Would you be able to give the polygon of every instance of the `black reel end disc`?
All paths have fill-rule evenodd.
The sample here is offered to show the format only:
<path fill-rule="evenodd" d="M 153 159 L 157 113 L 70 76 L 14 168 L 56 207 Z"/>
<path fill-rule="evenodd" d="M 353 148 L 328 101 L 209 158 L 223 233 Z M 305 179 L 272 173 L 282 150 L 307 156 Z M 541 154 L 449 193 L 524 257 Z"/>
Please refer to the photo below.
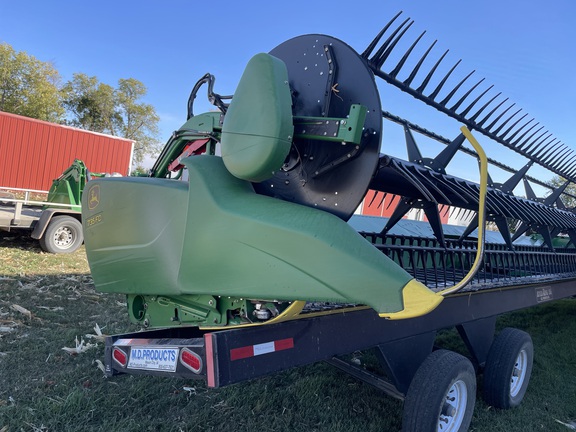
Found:
<path fill-rule="evenodd" d="M 284 61 L 287 66 L 293 104 L 293 115 L 307 117 L 346 118 L 353 104 L 360 104 L 368 109 L 360 144 L 341 142 L 331 142 L 295 137 L 290 153 L 281 169 L 276 172 L 273 177 L 260 183 L 255 183 L 254 188 L 259 193 L 327 211 L 346 221 L 350 218 L 364 197 L 378 164 L 382 127 L 381 104 L 373 73 L 356 51 L 340 40 L 324 35 L 305 35 L 288 40 L 272 50 L 270 54 Z"/>

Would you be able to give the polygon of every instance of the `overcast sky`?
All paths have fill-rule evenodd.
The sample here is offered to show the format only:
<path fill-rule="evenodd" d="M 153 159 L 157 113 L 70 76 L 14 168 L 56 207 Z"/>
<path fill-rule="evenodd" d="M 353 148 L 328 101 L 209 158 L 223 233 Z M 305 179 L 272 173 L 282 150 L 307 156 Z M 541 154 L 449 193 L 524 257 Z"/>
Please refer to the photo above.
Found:
<path fill-rule="evenodd" d="M 576 79 L 574 74 L 576 58 L 576 2 L 572 0 L 551 0 L 547 2 L 531 0 L 489 0 L 470 2 L 461 0 L 363 1 L 356 2 L 344 1 L 321 2 L 294 0 L 287 2 L 263 1 L 162 1 L 100 0 L 96 2 L 76 1 L 0 0 L 0 40 L 41 60 L 53 62 L 65 81 L 72 78 L 73 73 L 82 72 L 114 86 L 118 79 L 132 77 L 144 82 L 149 92 L 146 101 L 155 107 L 161 118 L 160 127 L 163 141 L 185 121 L 187 97 L 194 83 L 208 71 L 216 76 L 216 93 L 232 94 L 247 62 L 255 53 L 267 52 L 287 39 L 306 33 L 323 33 L 339 38 L 361 52 L 384 25 L 400 10 L 416 21 L 407 39 L 414 39 L 421 31 L 428 30 L 424 39 L 427 44 L 438 38 L 438 54 L 449 48 L 448 63 L 463 59 L 455 76 L 460 77 L 475 69 L 477 75 L 533 116 L 569 146 L 576 147 L 576 134 L 572 123 L 576 118 Z M 458 125 L 439 116 L 433 109 L 382 83 L 380 87 L 383 108 L 413 120 L 425 127 L 451 137 L 458 134 Z M 500 147 L 480 141 L 487 146 L 490 157 L 505 158 L 510 165 L 521 167 L 526 161 L 511 152 L 501 153 Z M 394 147 L 399 138 L 393 127 L 386 127 L 382 151 Z M 451 169 L 463 177 L 458 164 Z M 206 103 L 198 109 L 210 109 Z M 423 149 L 424 153 L 436 151 Z"/>

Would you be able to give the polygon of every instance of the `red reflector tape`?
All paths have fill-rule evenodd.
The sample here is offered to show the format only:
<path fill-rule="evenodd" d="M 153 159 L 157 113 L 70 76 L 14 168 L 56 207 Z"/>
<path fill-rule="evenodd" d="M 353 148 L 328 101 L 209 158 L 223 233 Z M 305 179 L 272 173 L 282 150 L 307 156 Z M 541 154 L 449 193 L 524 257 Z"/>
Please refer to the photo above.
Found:
<path fill-rule="evenodd" d="M 230 357 L 232 361 L 233 361 L 245 358 L 253 357 L 254 353 L 253 346 L 245 346 L 247 347 L 237 348 L 230 350 Z"/>
<path fill-rule="evenodd" d="M 206 333 L 204 336 L 205 345 L 206 353 L 206 363 L 207 381 L 208 387 L 216 387 L 216 380 L 214 360 L 214 353 L 212 335 L 211 333 Z"/>
<path fill-rule="evenodd" d="M 237 348 L 230 350 L 230 359 L 233 361 L 256 356 L 270 353 L 278 351 L 290 349 L 294 347 L 294 342 L 293 338 L 289 338 L 285 339 L 279 340 L 254 345 Z"/>
<path fill-rule="evenodd" d="M 289 338 L 287 339 L 279 340 L 274 342 L 276 351 L 284 350 L 294 348 L 294 342 L 293 338 Z"/>

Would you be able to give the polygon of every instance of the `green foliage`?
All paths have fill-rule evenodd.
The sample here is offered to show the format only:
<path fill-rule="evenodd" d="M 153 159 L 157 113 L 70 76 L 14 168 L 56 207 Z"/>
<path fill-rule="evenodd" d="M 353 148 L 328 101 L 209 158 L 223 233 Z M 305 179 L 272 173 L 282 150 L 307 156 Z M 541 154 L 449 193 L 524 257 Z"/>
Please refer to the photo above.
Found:
<path fill-rule="evenodd" d="M 78 127 L 96 132 L 115 134 L 115 125 L 119 120 L 115 111 L 114 100 L 114 90 L 111 86 L 98 82 L 97 77 L 90 77 L 81 73 L 75 73 L 72 81 L 67 82 L 62 89 L 63 99 L 63 105 L 66 109 L 71 117 L 68 123 L 76 127 Z"/>
<path fill-rule="evenodd" d="M 33 118 L 57 123 L 62 122 L 84 129 L 127 138 L 135 142 L 134 163 L 140 165 L 147 154 L 153 155 L 160 150 L 158 122 L 159 118 L 153 106 L 141 101 L 147 95 L 147 88 L 143 83 L 133 78 L 120 79 L 116 88 L 101 82 L 95 77 L 90 77 L 82 73 L 74 74 L 73 79 L 62 86 L 60 75 L 51 63 L 41 61 L 23 52 L 17 52 L 8 43 L 0 43 L 0 110 Z"/>
<path fill-rule="evenodd" d="M 148 176 L 149 172 L 149 170 L 145 168 L 141 165 L 139 165 L 135 167 L 130 174 L 131 176 L 138 177 L 144 177 Z"/>
<path fill-rule="evenodd" d="M 515 233 L 518 226 L 519 221 L 515 219 L 511 218 L 506 218 L 506 220 L 510 233 L 513 234 Z M 499 231 L 498 227 L 495 222 L 491 221 L 487 221 L 489 222 L 486 222 L 486 229 L 488 230 L 495 231 Z"/>
<path fill-rule="evenodd" d="M 161 143 L 158 140 L 159 131 L 158 126 L 159 118 L 153 106 L 142 102 L 137 102 L 147 94 L 147 90 L 143 83 L 133 78 L 119 80 L 116 94 L 121 115 L 123 120 L 122 127 L 122 136 L 135 141 L 134 156 L 134 162 L 138 164 L 142 163 L 143 159 L 146 154 L 153 154 L 160 150 Z"/>
<path fill-rule="evenodd" d="M 576 207 L 576 184 L 570 183 L 566 188 L 561 198 L 565 206 L 569 208 L 573 208 Z M 552 186 L 556 188 L 562 186 L 566 183 L 566 179 L 560 176 L 556 176 L 548 182 Z"/>
<path fill-rule="evenodd" d="M 64 113 L 64 109 L 61 104 L 59 89 L 60 81 L 60 75 L 51 63 L 41 61 L 23 52 L 16 52 L 8 43 L 0 43 L 0 111 L 8 112 L 47 121 L 58 122 L 62 120 Z"/>
<path fill-rule="evenodd" d="M 66 83 L 62 89 L 64 106 L 70 115 L 69 123 L 79 128 L 120 136 L 135 141 L 134 158 L 133 163 L 141 164 L 146 154 L 154 154 L 159 150 L 158 133 L 158 124 L 159 118 L 153 106 L 140 100 L 147 95 L 147 89 L 143 83 L 133 78 L 119 79 L 117 89 L 98 81 L 97 77 L 90 77 L 82 73 L 76 73 L 72 80 Z"/>

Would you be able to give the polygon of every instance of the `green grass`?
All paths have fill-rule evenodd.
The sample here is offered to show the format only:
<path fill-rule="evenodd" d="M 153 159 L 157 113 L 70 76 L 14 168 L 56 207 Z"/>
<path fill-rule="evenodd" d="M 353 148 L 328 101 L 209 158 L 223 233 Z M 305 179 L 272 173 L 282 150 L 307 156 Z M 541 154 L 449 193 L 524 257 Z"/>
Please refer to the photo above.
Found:
<path fill-rule="evenodd" d="M 129 324 L 122 296 L 102 294 L 94 291 L 83 249 L 72 255 L 52 255 L 43 253 L 32 240 L 10 234 L 0 234 L 0 326 L 3 330 L 0 334 L 0 432 L 31 431 L 377 431 L 400 431 L 402 403 L 321 363 L 287 371 L 262 379 L 221 389 L 209 389 L 200 381 L 142 376 L 120 376 L 105 380 L 95 361 L 103 359 L 103 344 L 73 357 L 61 349 L 74 346 L 74 339 L 93 333 L 96 323 L 109 334 L 136 330 Z M 533 375 L 526 398 L 520 407 L 509 411 L 494 410 L 478 399 L 471 427 L 471 431 L 569 431 L 554 419 L 566 422 L 576 418 L 576 300 L 570 299 L 507 315 L 499 319 L 498 328 L 510 326 L 528 331 L 533 337 L 536 352 Z M 452 330 L 442 334 L 439 340 L 452 349 L 461 350 L 462 346 Z M 14 309 L 13 304 L 32 312 L 30 316 Z M 364 353 L 361 358 L 370 364 L 370 353 Z"/>

